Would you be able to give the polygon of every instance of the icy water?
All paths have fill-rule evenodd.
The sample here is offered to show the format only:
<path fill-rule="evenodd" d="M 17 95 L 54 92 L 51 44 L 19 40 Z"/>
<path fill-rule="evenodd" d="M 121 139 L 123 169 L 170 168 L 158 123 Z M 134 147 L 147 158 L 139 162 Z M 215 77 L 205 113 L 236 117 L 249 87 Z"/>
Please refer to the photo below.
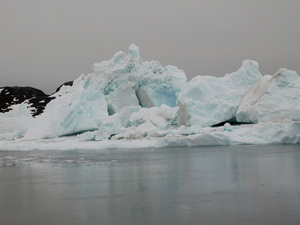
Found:
<path fill-rule="evenodd" d="M 236 224 L 287 225 L 300 223 L 300 145 L 269 145 L 265 146 L 204 147 L 182 148 L 134 149 L 75 151 L 30 151 L 26 152 L 10 151 L 0 151 L 0 224 L 7 225 L 23 224 L 38 225 L 58 224 L 71 225 L 81 224 L 138 225 L 148 224 L 175 225 L 188 224 L 231 225 Z"/>

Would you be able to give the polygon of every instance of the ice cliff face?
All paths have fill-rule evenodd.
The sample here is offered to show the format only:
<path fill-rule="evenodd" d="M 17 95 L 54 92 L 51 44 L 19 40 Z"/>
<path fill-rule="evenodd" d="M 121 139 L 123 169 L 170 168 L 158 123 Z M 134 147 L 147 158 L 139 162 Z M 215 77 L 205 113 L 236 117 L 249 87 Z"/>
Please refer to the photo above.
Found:
<path fill-rule="evenodd" d="M 225 121 L 234 120 L 241 100 L 250 87 L 258 81 L 262 76 L 258 70 L 258 63 L 254 61 L 246 60 L 238 71 L 219 78 L 211 76 L 196 76 L 185 86 L 183 88 L 179 95 L 178 100 L 179 111 L 178 114 L 178 121 L 180 125 L 192 126 L 193 125 L 198 125 L 202 127 L 207 127 L 218 124 Z"/>

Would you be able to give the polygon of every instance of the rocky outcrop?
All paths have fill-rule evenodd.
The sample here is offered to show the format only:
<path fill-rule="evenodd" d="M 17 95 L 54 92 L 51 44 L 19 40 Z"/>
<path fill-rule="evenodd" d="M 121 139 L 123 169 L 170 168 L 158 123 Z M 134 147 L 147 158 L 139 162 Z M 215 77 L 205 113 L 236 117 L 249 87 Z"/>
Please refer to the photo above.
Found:
<path fill-rule="evenodd" d="M 40 110 L 41 106 L 41 103 L 47 102 L 48 103 L 50 100 L 48 102 L 46 101 L 48 97 L 44 92 L 38 89 L 30 87 L 18 87 L 16 86 L 12 87 L 6 87 L 0 88 L 0 112 L 4 113 L 10 111 L 12 105 L 15 105 L 28 101 L 29 105 L 36 105 L 38 109 L 31 113 L 36 116 Z"/>
<path fill-rule="evenodd" d="M 31 87 L 20 87 L 16 86 L 10 87 L 4 87 L 0 88 L 0 113 L 3 113 L 11 111 L 13 105 L 17 105 L 23 103 L 27 105 L 27 108 L 29 108 L 33 117 L 40 115 L 44 110 L 47 104 L 52 100 L 56 98 L 55 94 L 56 93 L 60 91 L 63 86 L 72 86 L 74 81 L 70 81 L 63 84 L 59 87 L 57 88 L 56 92 L 54 94 L 50 95 L 45 94 L 44 92 L 38 89 Z"/>

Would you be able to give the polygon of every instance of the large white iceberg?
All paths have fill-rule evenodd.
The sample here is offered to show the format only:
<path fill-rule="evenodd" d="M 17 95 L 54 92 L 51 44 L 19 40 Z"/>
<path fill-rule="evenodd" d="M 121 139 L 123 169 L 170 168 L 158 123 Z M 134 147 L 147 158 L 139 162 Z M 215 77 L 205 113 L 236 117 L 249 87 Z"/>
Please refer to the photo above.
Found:
<path fill-rule="evenodd" d="M 242 63 L 242 67 L 238 71 L 219 78 L 211 76 L 196 76 L 189 82 L 183 88 L 178 97 L 178 107 L 179 105 L 178 120 L 179 124 L 188 126 L 197 125 L 203 127 L 207 127 L 231 120 L 235 119 L 238 108 L 241 100 L 250 87 L 258 81 L 262 76 L 258 69 L 258 63 L 254 61 L 246 60 Z"/>
<path fill-rule="evenodd" d="M 10 112 L 0 113 L 0 142 L 2 150 L 59 149 L 85 149 L 179 146 L 221 145 L 286 143 L 291 144 L 300 144 L 300 79 L 296 72 L 283 69 L 273 76 L 268 75 L 262 76 L 258 69 L 258 62 L 245 60 L 239 70 L 220 78 L 209 76 L 197 76 L 186 84 L 186 77 L 183 71 L 174 66 L 163 67 L 156 61 L 142 61 L 137 46 L 131 44 L 128 54 L 121 52 L 116 53 L 110 60 L 94 64 L 93 73 L 86 75 L 80 75 L 72 84 L 64 85 L 55 93 L 48 98 L 53 99 L 47 104 L 42 114 L 33 118 L 31 106 L 27 101 L 20 104 L 12 105 Z M 245 123 L 237 126 L 235 122 Z"/>

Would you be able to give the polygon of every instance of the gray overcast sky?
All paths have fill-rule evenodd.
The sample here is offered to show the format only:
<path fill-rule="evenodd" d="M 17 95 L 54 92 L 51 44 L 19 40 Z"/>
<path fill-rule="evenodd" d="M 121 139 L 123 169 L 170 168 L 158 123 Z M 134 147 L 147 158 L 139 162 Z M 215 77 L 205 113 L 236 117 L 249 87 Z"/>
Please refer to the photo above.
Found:
<path fill-rule="evenodd" d="M 272 74 L 282 67 L 295 70 L 300 74 L 300 0 L 294 0 L 161 0 L 31 0 L 0 0 L 0 74 L 1 78 L 0 86 L 10 86 L 15 85 L 36 87 L 50 94 L 61 84 L 67 81 L 76 79 L 81 73 L 87 74 L 91 72 L 93 63 L 109 59 L 119 50 L 126 51 L 131 42 L 139 45 L 142 60 L 157 60 L 163 65 L 175 65 L 179 68 L 184 70 L 189 79 L 196 75 L 207 75 L 222 76 L 229 72 L 237 71 L 244 59 L 252 59 L 258 61 L 260 65 L 260 71 L 264 74 Z"/>

